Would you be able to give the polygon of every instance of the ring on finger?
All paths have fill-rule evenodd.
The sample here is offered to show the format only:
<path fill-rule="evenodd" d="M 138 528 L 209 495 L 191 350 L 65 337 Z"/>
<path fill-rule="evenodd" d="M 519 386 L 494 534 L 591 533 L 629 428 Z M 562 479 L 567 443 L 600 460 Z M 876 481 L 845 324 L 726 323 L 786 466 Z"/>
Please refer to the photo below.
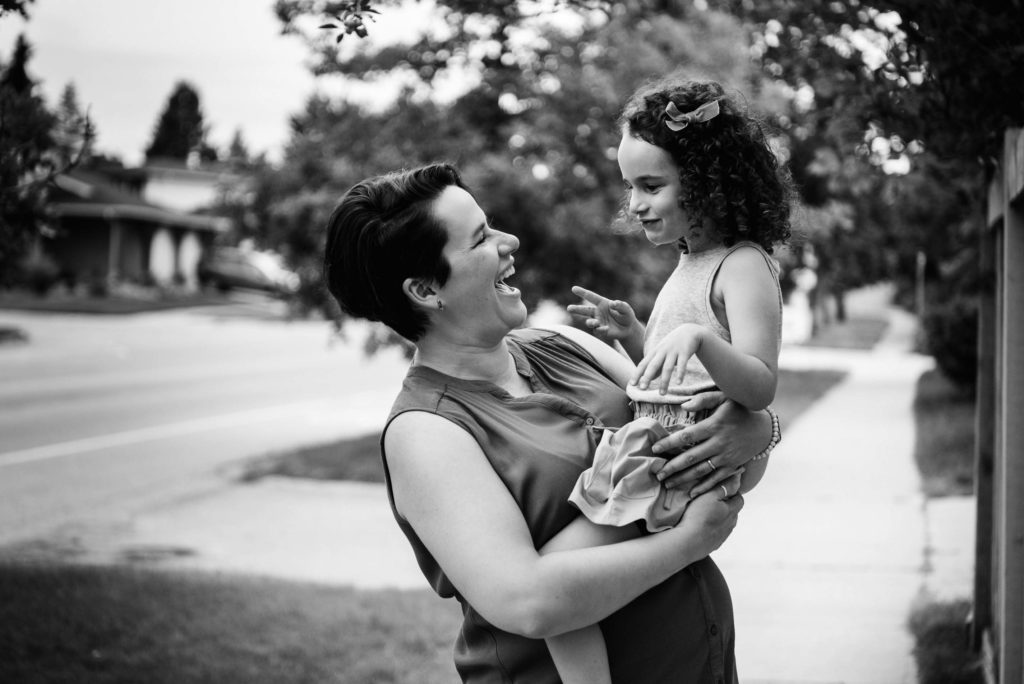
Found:
<path fill-rule="evenodd" d="M 729 498 L 729 493 L 727 487 L 723 484 L 720 485 L 723 491 L 723 499 Z"/>
<path fill-rule="evenodd" d="M 710 467 L 709 473 L 715 471 L 716 467 L 709 459 L 704 462 Z"/>

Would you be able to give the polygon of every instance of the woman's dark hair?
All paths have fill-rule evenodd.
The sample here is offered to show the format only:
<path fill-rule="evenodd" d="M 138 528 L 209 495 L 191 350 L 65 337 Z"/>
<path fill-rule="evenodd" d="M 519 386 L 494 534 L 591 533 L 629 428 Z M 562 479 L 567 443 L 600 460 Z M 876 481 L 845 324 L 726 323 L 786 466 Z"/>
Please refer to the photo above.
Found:
<path fill-rule="evenodd" d="M 689 215 L 694 226 L 700 226 L 707 217 L 713 221 L 725 245 L 730 246 L 741 240 L 756 242 L 771 254 L 774 245 L 789 240 L 791 203 L 794 193 L 791 179 L 769 146 L 760 122 L 740 109 L 717 82 L 668 77 L 642 86 L 627 102 L 618 120 L 623 133 L 666 150 L 678 167 L 682 189 L 681 206 Z M 717 98 L 721 113 L 708 121 L 692 123 L 676 132 L 666 125 L 666 108 L 671 101 L 680 112 L 688 113 Z"/>
<path fill-rule="evenodd" d="M 431 205 L 446 188 L 455 186 L 466 189 L 456 168 L 443 162 L 418 168 L 389 173 L 361 181 L 347 191 L 328 220 L 324 264 L 324 278 L 329 290 L 347 315 L 384 323 L 406 339 L 415 342 L 425 333 L 429 319 L 426 313 L 414 307 L 401 288 L 406 278 L 420 278 L 445 284 L 450 274 L 450 265 L 441 252 L 447 242 L 447 231 L 432 214 Z"/>

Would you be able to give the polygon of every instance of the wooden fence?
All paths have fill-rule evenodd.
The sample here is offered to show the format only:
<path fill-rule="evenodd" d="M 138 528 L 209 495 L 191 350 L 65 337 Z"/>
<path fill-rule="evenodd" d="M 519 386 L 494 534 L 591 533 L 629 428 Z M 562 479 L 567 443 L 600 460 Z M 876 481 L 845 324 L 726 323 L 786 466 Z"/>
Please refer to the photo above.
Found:
<path fill-rule="evenodd" d="M 1005 131 L 1004 147 L 997 173 L 989 188 L 987 229 L 982 242 L 982 270 L 994 276 L 992 291 L 982 294 L 979 315 L 979 363 L 978 374 L 976 468 L 977 520 L 975 559 L 974 610 L 971 624 L 975 648 L 983 653 L 987 680 L 992 684 L 1019 684 L 1024 681 L 1024 137 L 1020 128 Z"/>

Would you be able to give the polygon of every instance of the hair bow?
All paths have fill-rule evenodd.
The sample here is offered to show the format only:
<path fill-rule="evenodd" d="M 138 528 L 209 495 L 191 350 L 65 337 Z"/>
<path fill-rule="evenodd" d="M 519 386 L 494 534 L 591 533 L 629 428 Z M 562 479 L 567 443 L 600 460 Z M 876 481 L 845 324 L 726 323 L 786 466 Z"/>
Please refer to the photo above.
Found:
<path fill-rule="evenodd" d="M 673 131 L 679 131 L 685 128 L 691 123 L 702 123 L 710 120 L 717 116 L 720 112 L 719 101 L 715 99 L 704 104 L 692 111 L 687 113 L 680 112 L 675 103 L 670 101 L 665 110 L 665 114 L 667 118 L 665 125 Z"/>

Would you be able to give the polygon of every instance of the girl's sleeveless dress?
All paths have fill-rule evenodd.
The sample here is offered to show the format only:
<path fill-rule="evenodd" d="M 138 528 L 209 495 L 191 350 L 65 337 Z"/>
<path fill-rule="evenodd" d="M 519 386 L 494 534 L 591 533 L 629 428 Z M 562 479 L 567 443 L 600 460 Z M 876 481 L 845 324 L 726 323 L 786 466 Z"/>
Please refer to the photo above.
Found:
<path fill-rule="evenodd" d="M 699 359 L 695 356 L 688 361 L 685 375 L 680 383 L 671 385 L 664 396 L 655 389 L 640 390 L 632 385 L 626 390 L 634 406 L 634 420 L 618 431 L 606 431 L 597 448 L 592 466 L 581 475 L 570 494 L 570 501 L 595 523 L 617 526 L 638 522 L 651 532 L 663 531 L 679 523 L 689 501 L 687 494 L 675 489 L 665 489 L 652 473 L 665 461 L 651 453 L 651 445 L 674 430 L 700 420 L 705 415 L 682 412 L 683 420 L 677 423 L 678 404 L 693 395 L 715 389 L 715 383 Z M 762 255 L 774 276 L 779 295 L 780 315 L 782 307 L 781 290 L 778 286 L 778 265 L 758 244 L 744 241 L 730 247 L 720 247 L 692 254 L 681 253 L 679 263 L 660 291 L 648 323 L 643 352 L 647 355 L 669 333 L 683 323 L 699 323 L 727 342 L 731 342 L 730 330 L 719 321 L 712 308 L 711 297 L 714 280 L 725 258 L 737 249 L 750 246 Z M 781 324 L 776 334 L 781 336 Z"/>

